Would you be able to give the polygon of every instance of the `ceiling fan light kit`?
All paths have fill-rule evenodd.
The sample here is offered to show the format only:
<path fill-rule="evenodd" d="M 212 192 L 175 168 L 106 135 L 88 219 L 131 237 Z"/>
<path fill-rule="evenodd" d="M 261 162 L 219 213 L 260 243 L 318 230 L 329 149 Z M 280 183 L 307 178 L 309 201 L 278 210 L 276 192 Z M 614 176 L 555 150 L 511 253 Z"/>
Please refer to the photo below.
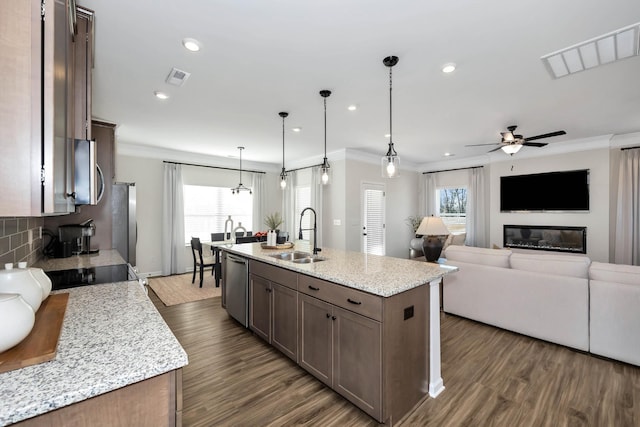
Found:
<path fill-rule="evenodd" d="M 499 146 L 489 151 L 489 153 L 502 149 L 506 153 L 512 155 L 516 153 L 524 146 L 528 146 L 540 148 L 548 145 L 548 143 L 538 142 L 532 142 L 536 140 L 558 136 L 567 134 L 564 130 L 556 131 L 531 137 L 523 137 L 523 135 L 517 134 L 514 133 L 517 127 L 516 125 L 507 126 L 507 132 L 500 132 L 501 140 L 499 143 L 477 144 L 467 145 L 467 147 L 478 146 L 498 145 Z"/>
<path fill-rule="evenodd" d="M 282 119 L 282 169 L 280 175 L 280 186 L 282 190 L 286 189 L 288 175 L 285 169 L 285 119 L 289 114 L 286 112 L 280 112 L 279 115 Z"/>
<path fill-rule="evenodd" d="M 239 145 L 238 149 L 240 152 L 240 158 L 239 179 L 239 183 L 237 187 L 232 188 L 232 194 L 240 194 L 241 191 L 248 191 L 250 195 L 253 191 L 249 188 L 243 185 L 242 180 L 242 150 L 244 150 L 244 147 L 240 146 Z"/>
<path fill-rule="evenodd" d="M 331 95 L 331 91 L 327 90 L 322 90 L 318 93 L 323 97 L 324 105 L 324 155 L 323 164 L 319 167 L 320 179 L 320 183 L 323 185 L 328 185 L 330 181 L 331 170 L 328 161 L 326 151 L 327 137 L 327 124 L 326 105 L 327 97 Z"/>
<path fill-rule="evenodd" d="M 388 56 L 383 59 L 383 64 L 389 68 L 389 141 L 387 153 L 381 158 L 382 176 L 388 178 L 393 178 L 399 176 L 400 159 L 394 147 L 392 139 L 392 67 L 398 63 L 399 58 L 396 56 Z"/>

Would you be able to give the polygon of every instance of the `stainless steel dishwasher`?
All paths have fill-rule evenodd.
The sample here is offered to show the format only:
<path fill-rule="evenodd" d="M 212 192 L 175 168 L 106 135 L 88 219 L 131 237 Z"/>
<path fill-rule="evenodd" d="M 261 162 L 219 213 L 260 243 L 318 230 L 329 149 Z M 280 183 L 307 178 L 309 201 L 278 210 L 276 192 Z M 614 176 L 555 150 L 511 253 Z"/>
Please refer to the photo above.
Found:
<path fill-rule="evenodd" d="M 243 325 L 248 328 L 248 261 L 246 258 L 228 253 L 223 250 L 222 270 L 223 268 L 223 283 L 226 308 L 227 313 Z"/>

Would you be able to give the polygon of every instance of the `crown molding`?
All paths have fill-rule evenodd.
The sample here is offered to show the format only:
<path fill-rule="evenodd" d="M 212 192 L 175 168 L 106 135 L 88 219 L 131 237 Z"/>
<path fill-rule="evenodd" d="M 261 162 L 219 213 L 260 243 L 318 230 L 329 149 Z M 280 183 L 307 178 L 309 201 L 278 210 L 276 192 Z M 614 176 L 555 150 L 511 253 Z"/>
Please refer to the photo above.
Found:
<path fill-rule="evenodd" d="M 611 138 L 611 148 L 621 148 L 629 146 L 638 145 L 640 144 L 640 132 L 636 132 L 632 133 L 615 135 Z"/>

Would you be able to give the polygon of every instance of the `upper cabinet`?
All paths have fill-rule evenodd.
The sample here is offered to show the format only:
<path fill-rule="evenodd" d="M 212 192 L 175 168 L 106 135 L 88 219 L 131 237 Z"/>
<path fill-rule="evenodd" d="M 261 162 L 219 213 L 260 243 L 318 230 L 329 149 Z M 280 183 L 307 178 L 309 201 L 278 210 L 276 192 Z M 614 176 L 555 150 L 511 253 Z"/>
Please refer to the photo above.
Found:
<path fill-rule="evenodd" d="M 87 138 L 86 117 L 90 117 L 90 66 L 87 72 L 79 72 L 76 60 L 78 29 L 92 34 L 92 16 L 84 31 L 82 18 L 77 19 L 75 0 L 33 0 L 29 1 L 0 1 L 0 65 L 3 77 L 0 81 L 0 134 L 1 164 L 0 177 L 0 216 L 35 216 L 70 213 L 75 210 L 74 198 L 69 194 L 73 192 L 73 155 L 70 148 L 75 137 Z M 76 92 L 81 91 L 84 84 L 83 105 L 76 106 Z M 85 124 L 76 125 L 76 114 L 85 116 Z M 82 44 L 91 51 L 92 42 Z M 77 133 L 76 128 L 83 126 L 86 131 Z M 82 80 L 76 85 L 78 75 Z"/>

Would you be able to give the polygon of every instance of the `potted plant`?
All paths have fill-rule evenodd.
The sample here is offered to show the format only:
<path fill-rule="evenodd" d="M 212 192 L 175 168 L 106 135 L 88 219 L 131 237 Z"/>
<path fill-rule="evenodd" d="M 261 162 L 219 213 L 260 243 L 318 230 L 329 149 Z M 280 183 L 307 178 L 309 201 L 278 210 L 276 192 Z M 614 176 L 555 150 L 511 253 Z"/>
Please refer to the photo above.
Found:
<path fill-rule="evenodd" d="M 283 222 L 283 219 L 280 213 L 281 212 L 275 212 L 265 216 L 264 224 L 268 227 L 269 230 L 274 230 L 278 231 L 281 224 L 282 226 Z"/>

